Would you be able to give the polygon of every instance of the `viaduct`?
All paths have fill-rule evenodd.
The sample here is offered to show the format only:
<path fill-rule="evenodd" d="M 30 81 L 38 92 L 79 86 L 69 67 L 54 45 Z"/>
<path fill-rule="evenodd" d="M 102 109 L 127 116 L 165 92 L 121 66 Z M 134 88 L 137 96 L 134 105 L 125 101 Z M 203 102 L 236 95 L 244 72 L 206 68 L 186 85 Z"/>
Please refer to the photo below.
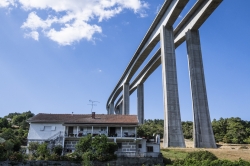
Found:
<path fill-rule="evenodd" d="M 150 27 L 128 65 L 108 99 L 106 106 L 108 114 L 120 114 L 127 115 L 130 113 L 129 108 L 129 96 L 137 89 L 137 113 L 140 125 L 144 123 L 144 88 L 143 84 L 151 74 L 155 71 L 158 66 L 162 65 L 163 98 L 164 104 L 164 129 L 163 144 L 164 148 L 169 147 L 185 147 L 184 139 L 181 124 L 177 79 L 176 64 L 175 49 L 185 41 L 187 49 L 192 101 L 194 125 L 193 128 L 194 147 L 201 148 L 216 148 L 216 145 L 211 124 L 205 81 L 199 32 L 200 27 L 220 4 L 224 0 L 197 0 L 193 6 L 178 25 L 173 29 L 173 25 L 189 0 L 166 0 Z M 154 49 L 158 42 L 160 42 L 160 47 L 144 67 L 135 78 L 134 80 L 131 80 L 134 75 L 151 52 Z"/>

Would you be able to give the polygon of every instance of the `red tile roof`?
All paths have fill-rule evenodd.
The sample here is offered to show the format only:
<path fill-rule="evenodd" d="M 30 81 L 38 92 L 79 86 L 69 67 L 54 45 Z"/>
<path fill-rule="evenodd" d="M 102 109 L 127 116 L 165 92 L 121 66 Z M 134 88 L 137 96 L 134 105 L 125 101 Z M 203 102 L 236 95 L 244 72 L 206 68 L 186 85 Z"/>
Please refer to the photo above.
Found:
<path fill-rule="evenodd" d="M 35 116 L 27 120 L 28 122 L 35 123 L 43 122 L 58 123 L 66 123 L 64 124 L 70 123 L 74 123 L 93 124 L 135 124 L 137 125 L 138 124 L 138 120 L 137 115 L 113 115 L 99 114 L 95 114 L 95 118 L 93 119 L 91 114 L 48 114 L 40 113 Z"/>

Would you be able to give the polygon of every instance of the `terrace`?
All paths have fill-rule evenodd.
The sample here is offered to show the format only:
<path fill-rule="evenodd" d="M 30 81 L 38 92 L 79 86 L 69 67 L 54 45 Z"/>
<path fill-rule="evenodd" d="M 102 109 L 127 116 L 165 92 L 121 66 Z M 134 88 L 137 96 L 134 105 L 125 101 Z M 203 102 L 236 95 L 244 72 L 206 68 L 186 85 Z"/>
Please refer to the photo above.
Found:
<path fill-rule="evenodd" d="M 88 135 L 92 135 L 93 137 L 97 135 L 105 135 L 110 138 L 136 138 L 136 126 L 119 126 L 114 127 L 110 126 L 75 126 L 71 125 L 69 126 L 65 126 L 65 139 L 78 138 L 80 138 Z"/>

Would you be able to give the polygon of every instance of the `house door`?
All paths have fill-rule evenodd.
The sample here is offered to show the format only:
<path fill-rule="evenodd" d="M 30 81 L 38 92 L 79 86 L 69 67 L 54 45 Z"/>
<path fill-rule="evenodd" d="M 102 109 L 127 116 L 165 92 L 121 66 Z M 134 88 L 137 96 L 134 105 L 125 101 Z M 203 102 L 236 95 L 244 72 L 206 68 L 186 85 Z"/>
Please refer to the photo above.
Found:
<path fill-rule="evenodd" d="M 116 133 L 115 132 L 115 127 L 110 127 L 110 131 L 109 129 L 110 133 L 109 131 L 109 136 L 114 137 Z"/>
<path fill-rule="evenodd" d="M 68 127 L 68 134 L 73 134 L 73 127 Z"/>

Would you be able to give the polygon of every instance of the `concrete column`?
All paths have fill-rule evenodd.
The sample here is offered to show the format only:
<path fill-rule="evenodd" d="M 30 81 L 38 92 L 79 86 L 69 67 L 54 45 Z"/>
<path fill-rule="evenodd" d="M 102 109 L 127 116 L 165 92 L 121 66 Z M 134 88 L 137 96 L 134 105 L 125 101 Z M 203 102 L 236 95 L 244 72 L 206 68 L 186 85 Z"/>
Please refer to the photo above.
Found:
<path fill-rule="evenodd" d="M 121 102 L 121 104 L 119 106 L 119 114 L 122 114 L 123 112 L 123 102 Z"/>
<path fill-rule="evenodd" d="M 137 112 L 139 123 L 139 124 L 143 124 L 144 122 L 144 84 L 139 84 L 137 87 Z"/>
<path fill-rule="evenodd" d="M 122 126 L 121 128 L 121 137 L 123 137 L 123 135 L 122 132 L 123 134 L 122 130 Z"/>
<path fill-rule="evenodd" d="M 114 103 L 110 103 L 109 108 L 109 114 L 114 114 Z"/>
<path fill-rule="evenodd" d="M 216 145 L 212 128 L 211 123 L 208 104 L 206 89 L 204 72 L 202 58 L 201 47 L 200 42 L 199 31 L 197 30 L 189 30 L 186 34 L 186 39 L 188 56 L 189 72 L 191 88 L 192 98 L 193 115 L 194 123 L 193 131 L 194 135 L 193 134 L 194 142 L 194 147 L 201 148 L 216 148 Z"/>
<path fill-rule="evenodd" d="M 124 83 L 123 88 L 123 109 L 122 112 L 123 110 L 122 114 L 125 115 L 129 115 L 129 83 Z"/>
<path fill-rule="evenodd" d="M 91 134 L 93 137 L 93 125 L 92 128 Z"/>
<path fill-rule="evenodd" d="M 177 77 L 176 64 L 175 51 L 174 42 L 173 29 L 172 27 L 168 27 L 162 26 L 160 35 L 161 49 L 162 74 L 163 89 L 164 111 L 164 129 L 163 144 L 164 148 L 169 147 L 185 147 L 185 144 L 182 130 L 181 121 L 179 102 L 178 92 Z"/>
<path fill-rule="evenodd" d="M 135 138 L 137 138 L 137 127 L 135 127 Z"/>

